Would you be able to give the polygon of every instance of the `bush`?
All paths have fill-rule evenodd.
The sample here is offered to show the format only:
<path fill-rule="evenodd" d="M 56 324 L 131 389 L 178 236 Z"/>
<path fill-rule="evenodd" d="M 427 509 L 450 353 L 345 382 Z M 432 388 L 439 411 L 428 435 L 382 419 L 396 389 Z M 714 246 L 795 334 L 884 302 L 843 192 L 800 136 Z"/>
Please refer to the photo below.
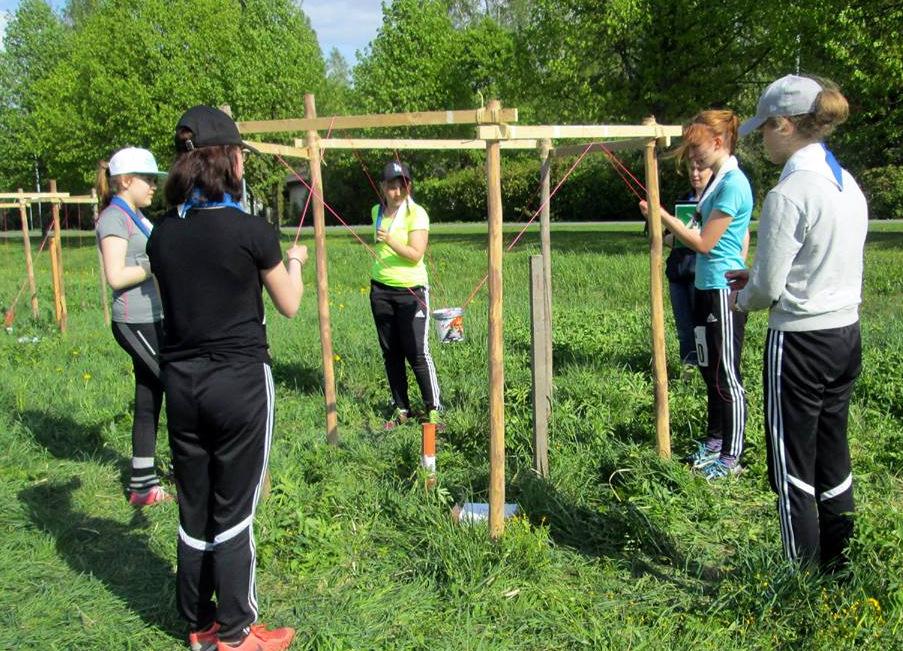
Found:
<path fill-rule="evenodd" d="M 860 179 L 863 190 L 869 202 L 869 213 L 871 219 L 891 219 L 903 217 L 903 166 L 897 165 L 886 166 L 868 169 L 863 172 Z"/>

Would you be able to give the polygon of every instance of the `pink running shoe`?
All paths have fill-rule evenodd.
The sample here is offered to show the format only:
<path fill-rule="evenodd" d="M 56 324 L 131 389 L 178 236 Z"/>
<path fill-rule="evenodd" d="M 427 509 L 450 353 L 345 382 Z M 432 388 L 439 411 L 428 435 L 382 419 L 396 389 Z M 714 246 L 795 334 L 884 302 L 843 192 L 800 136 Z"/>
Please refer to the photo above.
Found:
<path fill-rule="evenodd" d="M 219 622 L 215 622 L 206 629 L 189 633 L 188 640 L 191 651 L 215 651 L 218 640 L 217 634 L 220 628 Z"/>
<path fill-rule="evenodd" d="M 217 651 L 283 651 L 289 647 L 293 639 L 295 633 L 294 629 L 287 627 L 268 629 L 262 624 L 251 625 L 249 635 L 239 644 L 235 646 L 219 641 L 217 645 Z"/>
<path fill-rule="evenodd" d="M 173 497 L 165 492 L 161 485 L 156 485 L 145 491 L 131 491 L 128 500 L 131 505 L 139 507 L 148 506 L 172 501 Z"/>

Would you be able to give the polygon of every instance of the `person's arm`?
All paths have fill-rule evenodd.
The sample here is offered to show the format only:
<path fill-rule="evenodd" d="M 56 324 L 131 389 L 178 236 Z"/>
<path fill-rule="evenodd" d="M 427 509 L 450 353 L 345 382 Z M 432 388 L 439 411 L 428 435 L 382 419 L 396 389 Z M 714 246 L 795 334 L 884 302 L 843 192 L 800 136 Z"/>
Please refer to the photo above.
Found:
<path fill-rule="evenodd" d="M 778 301 L 785 289 L 789 273 L 797 254 L 802 246 L 804 234 L 803 216 L 798 207 L 782 195 L 775 192 L 770 192 L 764 202 L 759 225 L 756 259 L 745 283 L 740 277 L 737 282 L 732 282 L 732 288 L 740 290 L 736 299 L 736 304 L 739 309 L 746 312 L 768 308 Z"/>
<path fill-rule="evenodd" d="M 293 318 L 297 313 L 303 292 L 302 268 L 308 258 L 307 246 L 301 245 L 294 245 L 287 250 L 285 263 L 280 262 L 270 269 L 260 271 L 261 279 L 277 310 L 286 317 Z"/>
<path fill-rule="evenodd" d="M 142 283 L 151 277 L 150 265 L 148 261 L 139 265 L 126 265 L 126 256 L 128 244 L 127 240 L 114 235 L 103 237 L 100 242 L 100 247 L 103 260 L 104 275 L 109 286 L 115 290 L 125 289 Z"/>
<path fill-rule="evenodd" d="M 682 242 L 690 248 L 699 253 L 707 254 L 715 247 L 731 223 L 733 217 L 717 209 L 713 209 L 701 231 L 689 228 L 679 219 L 673 216 L 661 207 L 660 212 L 662 224 L 669 230 Z M 645 218 L 649 218 L 648 204 L 644 199 L 640 204 L 640 209 Z"/>
<path fill-rule="evenodd" d="M 386 244 L 396 253 L 401 257 L 414 263 L 419 262 L 425 253 L 428 242 L 428 230 L 423 229 L 413 230 L 408 232 L 408 244 L 403 244 L 388 231 L 386 229 L 380 228 L 377 232 L 377 242 L 382 242 Z"/>

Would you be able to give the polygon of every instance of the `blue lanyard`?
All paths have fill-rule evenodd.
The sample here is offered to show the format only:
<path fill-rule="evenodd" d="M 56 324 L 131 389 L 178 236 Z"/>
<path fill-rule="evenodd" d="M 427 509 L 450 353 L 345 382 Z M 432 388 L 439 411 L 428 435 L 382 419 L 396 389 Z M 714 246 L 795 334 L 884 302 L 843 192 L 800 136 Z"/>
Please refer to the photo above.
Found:
<path fill-rule="evenodd" d="M 831 170 L 839 186 L 843 191 L 843 185 L 842 168 L 832 152 L 822 143 L 822 147 L 825 153 L 825 159 L 826 163 Z"/>
<path fill-rule="evenodd" d="M 241 210 L 243 209 L 240 203 L 234 200 L 230 193 L 224 193 L 222 201 L 212 201 L 202 200 L 202 196 L 199 189 L 193 189 L 189 198 L 182 204 L 178 208 L 178 214 L 180 218 L 185 218 L 190 210 L 197 208 L 208 208 L 231 207 Z"/>
<path fill-rule="evenodd" d="M 110 201 L 110 205 L 114 205 L 127 214 L 136 226 L 144 235 L 148 240 L 152 231 L 145 225 L 143 221 L 134 211 L 125 200 L 115 195 Z"/>

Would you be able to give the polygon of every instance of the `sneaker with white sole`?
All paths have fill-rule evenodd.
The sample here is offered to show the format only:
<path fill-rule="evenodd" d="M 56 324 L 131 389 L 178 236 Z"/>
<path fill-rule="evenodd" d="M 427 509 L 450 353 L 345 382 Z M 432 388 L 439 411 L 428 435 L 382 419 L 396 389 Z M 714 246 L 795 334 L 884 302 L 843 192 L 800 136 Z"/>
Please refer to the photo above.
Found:
<path fill-rule="evenodd" d="M 234 645 L 219 641 L 217 645 L 217 651 L 283 651 L 289 647 L 293 639 L 295 633 L 294 629 L 287 627 L 268 629 L 262 624 L 251 625 L 249 634 L 238 644 Z"/>
<path fill-rule="evenodd" d="M 130 491 L 129 498 L 129 504 L 139 507 L 148 506 L 172 501 L 173 497 L 165 492 L 162 486 L 156 485 L 144 491 Z"/>
<path fill-rule="evenodd" d="M 215 651 L 218 640 L 218 633 L 220 626 L 218 622 L 214 622 L 209 626 L 202 630 L 189 632 L 188 640 L 191 651 Z"/>
<path fill-rule="evenodd" d="M 383 429 L 386 431 L 390 431 L 406 423 L 410 417 L 409 411 L 405 409 L 395 408 L 391 416 L 384 423 Z"/>
<path fill-rule="evenodd" d="M 720 450 L 712 450 L 708 448 L 706 444 L 702 442 L 698 442 L 696 451 L 687 457 L 687 462 L 691 464 L 694 469 L 699 469 L 704 468 L 717 461 L 720 455 Z"/>
<path fill-rule="evenodd" d="M 744 468 L 736 461 L 733 465 L 729 465 L 720 458 L 719 458 L 705 467 L 699 469 L 701 473 L 707 481 L 713 481 L 740 474 Z"/>

